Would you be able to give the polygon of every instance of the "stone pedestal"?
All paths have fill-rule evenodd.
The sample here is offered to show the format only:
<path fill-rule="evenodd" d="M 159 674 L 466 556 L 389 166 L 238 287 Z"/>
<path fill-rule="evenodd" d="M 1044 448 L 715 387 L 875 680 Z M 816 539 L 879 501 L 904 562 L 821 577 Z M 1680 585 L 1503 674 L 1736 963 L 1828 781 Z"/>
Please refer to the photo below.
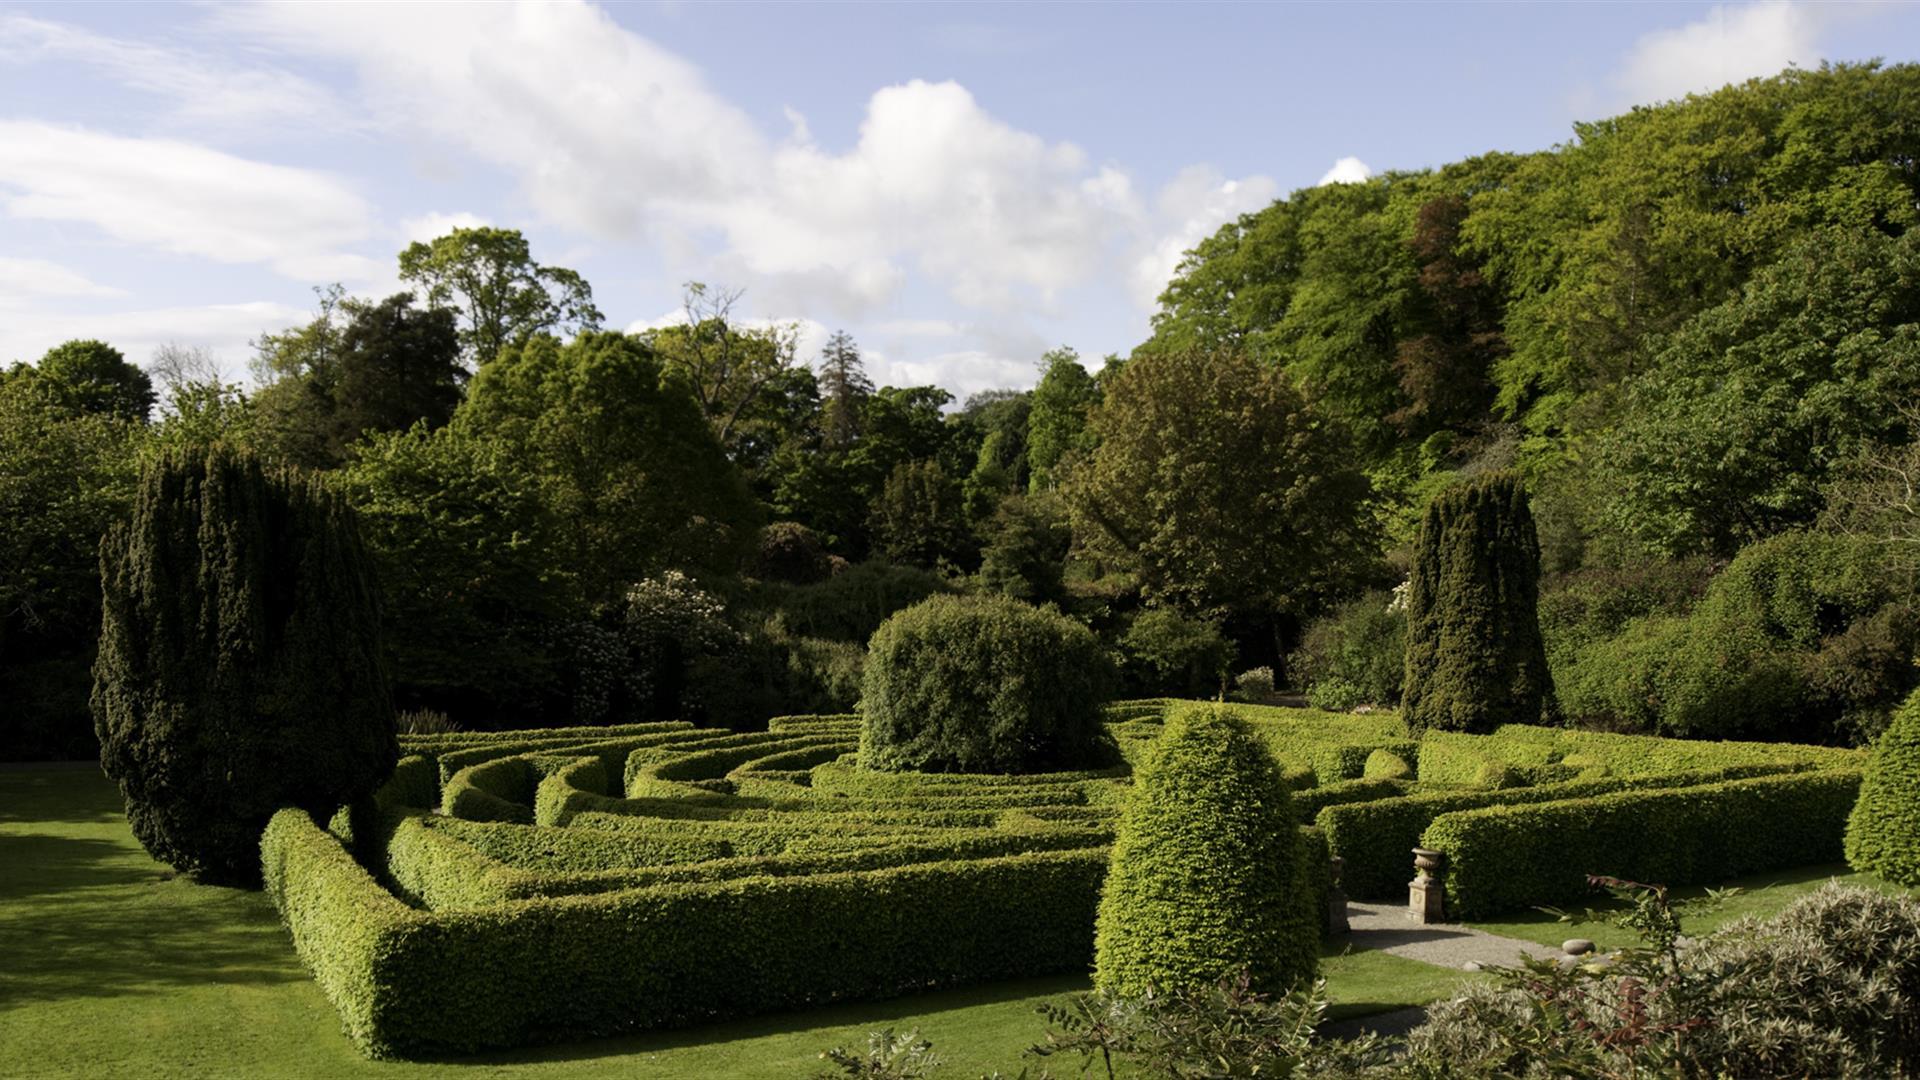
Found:
<path fill-rule="evenodd" d="M 1444 889 L 1441 873 L 1444 863 L 1444 854 L 1430 849 L 1414 848 L 1416 876 L 1410 883 L 1409 918 L 1419 923 L 1439 923 L 1445 921 L 1444 902 Z"/>
<path fill-rule="evenodd" d="M 1337 936 L 1349 934 L 1351 928 L 1347 912 L 1347 899 L 1343 885 L 1344 859 L 1336 856 L 1331 859 L 1331 882 L 1328 895 L 1327 926 L 1329 934 Z"/>

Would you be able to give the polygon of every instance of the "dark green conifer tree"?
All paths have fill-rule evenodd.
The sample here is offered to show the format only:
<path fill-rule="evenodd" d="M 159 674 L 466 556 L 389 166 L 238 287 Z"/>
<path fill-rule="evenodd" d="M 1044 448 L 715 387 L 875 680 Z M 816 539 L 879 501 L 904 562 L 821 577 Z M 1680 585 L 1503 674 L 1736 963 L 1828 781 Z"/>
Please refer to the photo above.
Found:
<path fill-rule="evenodd" d="M 1552 688 L 1537 616 L 1539 546 L 1526 492 L 1517 474 L 1502 472 L 1489 474 L 1439 493 L 1430 503 L 1421 525 L 1407 597 L 1408 622 L 1403 699 L 1404 721 L 1414 735 L 1429 729 L 1486 733 L 1504 723 L 1535 723 L 1551 712 Z"/>
<path fill-rule="evenodd" d="M 292 805 L 320 815 L 371 793 L 390 773 L 398 755 L 371 570 L 349 507 L 316 478 L 265 470 L 253 456 L 219 447 L 169 451 L 144 471 L 130 519 L 115 525 L 101 542 L 103 616 L 92 703 L 104 770 L 120 783 L 133 832 L 154 856 L 209 880 L 248 884 L 258 879 L 258 837 L 271 813 Z"/>

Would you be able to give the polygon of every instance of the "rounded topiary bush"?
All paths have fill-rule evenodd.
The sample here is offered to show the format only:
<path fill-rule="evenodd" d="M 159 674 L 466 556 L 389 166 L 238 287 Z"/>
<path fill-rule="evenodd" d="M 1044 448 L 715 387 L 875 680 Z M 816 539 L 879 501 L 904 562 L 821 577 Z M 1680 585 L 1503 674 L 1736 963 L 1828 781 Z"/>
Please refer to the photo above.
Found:
<path fill-rule="evenodd" d="M 133 833 L 155 857 L 211 880 L 250 884 L 259 878 L 259 838 L 271 814 L 289 805 L 322 815 L 374 792 L 396 765 L 398 748 L 371 570 L 350 508 L 318 479 L 268 470 L 250 455 L 219 449 L 170 452 L 145 470 L 129 520 L 115 525 L 101 542 L 103 614 L 92 701 L 104 772 L 120 783 Z"/>
<path fill-rule="evenodd" d="M 1090 630 L 1065 616 L 1002 597 L 939 596 L 894 614 L 872 636 L 863 676 L 861 762 L 873 769 L 1013 773 L 1075 768 L 1102 762 L 1111 752 L 1102 722 L 1102 709 L 1112 681 L 1106 655 Z"/>
<path fill-rule="evenodd" d="M 1906 699 L 1874 746 L 1865 771 L 1860 793 L 1849 820 L 1845 838 L 1845 852 L 1849 866 L 1909 887 L 1920 886 L 1920 692 Z"/>
<path fill-rule="evenodd" d="M 1367 779 L 1412 779 L 1413 767 L 1402 757 L 1389 750 L 1377 749 L 1370 754 L 1364 763 L 1363 777 Z"/>
<path fill-rule="evenodd" d="M 1301 878 L 1307 869 L 1295 808 L 1274 759 L 1241 718 L 1227 709 L 1209 705 L 1176 712 L 1136 779 L 1135 790 L 1121 819 L 1099 908 L 1096 937 L 1095 985 L 1120 996 L 1137 996 L 1150 989 L 1171 992 L 1204 987 L 1245 970 L 1258 990 L 1281 993 L 1316 973 L 1319 925 Z"/>

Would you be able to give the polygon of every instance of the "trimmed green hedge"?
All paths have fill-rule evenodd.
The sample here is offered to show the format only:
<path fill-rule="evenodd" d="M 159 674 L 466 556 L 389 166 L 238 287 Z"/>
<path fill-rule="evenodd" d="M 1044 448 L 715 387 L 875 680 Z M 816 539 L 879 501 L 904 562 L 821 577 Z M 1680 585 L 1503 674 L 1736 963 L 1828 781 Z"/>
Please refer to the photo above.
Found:
<path fill-rule="evenodd" d="M 378 795 L 333 815 L 330 836 L 299 816 L 277 820 L 262 854 L 276 901 L 354 1038 L 377 1054 L 437 1052 L 675 1024 L 988 978 L 1084 966 L 1091 955 L 1093 911 L 1121 813 L 1138 802 L 1126 767 L 1024 775 L 878 773 L 857 767 L 858 723 L 846 716 L 776 718 L 765 732 L 741 733 L 676 725 L 405 737 L 408 756 Z M 1436 820 L 1460 810 L 1694 785 L 1861 756 L 1815 748 L 1667 747 L 1664 741 L 1514 727 L 1488 738 L 1434 738 L 1526 788 L 1429 791 L 1403 778 L 1340 779 L 1390 755 L 1410 762 L 1421 748 L 1393 735 L 1393 715 L 1343 716 L 1239 706 L 1248 745 L 1300 755 L 1281 775 L 1294 808 L 1319 827 L 1259 829 L 1261 858 L 1296 865 L 1281 890 L 1304 957 L 1324 916 L 1330 855 L 1345 857 L 1350 892 L 1398 897 L 1411 874 L 1410 849 Z M 1108 727 L 1128 762 L 1152 759 L 1164 734 L 1190 724 L 1196 703 L 1143 702 L 1110 709 Z M 1634 775 L 1669 759 L 1735 766 L 1675 775 Z M 1594 778 L 1612 761 L 1628 776 Z M 1220 892 L 1212 864 L 1200 889 Z M 1580 783 L 1540 783 L 1578 770 Z"/>
<path fill-rule="evenodd" d="M 1415 785 L 1406 780 L 1390 777 L 1378 777 L 1346 781 L 1293 791 L 1293 803 L 1303 822 L 1314 822 L 1322 810 L 1329 807 L 1397 798 L 1410 794 L 1415 790 Z"/>
<path fill-rule="evenodd" d="M 943 985 L 1073 970 L 1089 960 L 1095 895 L 1106 867 L 1104 851 L 1041 852 L 1009 857 L 795 877 L 754 877 L 501 904 L 475 911 L 414 912 L 384 891 L 331 837 L 300 812 L 276 815 L 262 846 L 270 887 L 303 957 L 341 1013 L 349 1037 L 375 1057 L 453 1052 L 701 1022 L 853 998 L 881 997 Z"/>
<path fill-rule="evenodd" d="M 1315 821 L 1326 832 L 1332 854 L 1344 858 L 1346 892 L 1360 900 L 1384 900 L 1402 897 L 1413 874 L 1411 851 L 1434 820 L 1443 814 L 1489 806 L 1534 803 L 1664 787 L 1677 787 L 1771 773 L 1796 768 L 1786 764 L 1759 764 L 1660 776 L 1612 778 L 1500 790 L 1470 790 L 1414 793 L 1405 797 L 1327 806 Z"/>
<path fill-rule="evenodd" d="M 1836 861 L 1841 853 L 1841 836 L 1861 780 L 1859 770 L 1834 770 L 1761 777 L 1663 790 L 1639 790 L 1528 805 L 1493 806 L 1441 815 L 1422 833 L 1421 844 L 1447 855 L 1445 877 L 1449 918 L 1472 919 L 1592 896 L 1586 875 L 1606 875 L 1673 886 L 1714 883 L 1764 870 Z"/>

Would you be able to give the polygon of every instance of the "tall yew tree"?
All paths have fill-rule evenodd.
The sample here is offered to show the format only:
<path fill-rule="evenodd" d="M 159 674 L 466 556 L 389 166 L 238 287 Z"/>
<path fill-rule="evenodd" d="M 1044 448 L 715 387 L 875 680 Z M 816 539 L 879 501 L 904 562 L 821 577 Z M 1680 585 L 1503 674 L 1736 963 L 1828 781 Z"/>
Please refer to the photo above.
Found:
<path fill-rule="evenodd" d="M 350 509 L 316 479 L 266 470 L 252 455 L 219 448 L 169 451 L 144 471 L 130 519 L 115 525 L 101 542 L 103 616 L 92 706 L 106 773 L 120 783 L 133 832 L 154 856 L 210 880 L 245 883 L 258 880 L 258 836 L 272 812 L 291 805 L 321 814 L 372 792 L 389 775 L 398 755 L 371 571 Z"/>
<path fill-rule="evenodd" d="M 1406 725 L 1416 735 L 1429 728 L 1486 734 L 1503 723 L 1538 723 L 1553 694 L 1538 619 L 1539 544 L 1526 493 L 1518 475 L 1500 471 L 1439 493 L 1429 505 L 1420 529 L 1408 593 L 1408 619 L 1403 706 Z"/>

